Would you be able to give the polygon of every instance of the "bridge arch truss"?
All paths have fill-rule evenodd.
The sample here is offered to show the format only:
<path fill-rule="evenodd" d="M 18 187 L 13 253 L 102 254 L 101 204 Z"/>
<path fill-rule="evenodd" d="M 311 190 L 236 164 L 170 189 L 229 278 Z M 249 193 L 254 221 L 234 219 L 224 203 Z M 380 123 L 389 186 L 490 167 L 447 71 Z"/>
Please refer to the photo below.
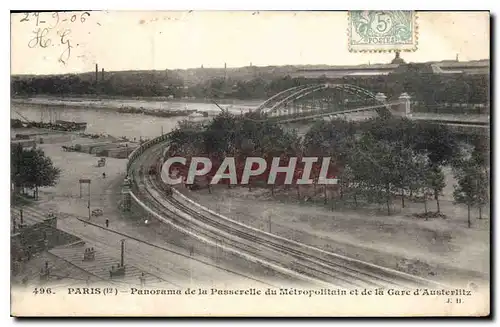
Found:
<path fill-rule="evenodd" d="M 313 84 L 294 87 L 281 92 L 267 100 L 257 108 L 257 112 L 271 117 L 276 116 L 285 116 L 310 113 L 332 113 L 350 111 L 360 111 L 367 110 L 376 111 L 379 115 L 383 112 L 389 112 L 390 106 L 386 103 L 384 94 L 376 94 L 368 90 L 361 87 L 349 84 L 330 84 Z"/>

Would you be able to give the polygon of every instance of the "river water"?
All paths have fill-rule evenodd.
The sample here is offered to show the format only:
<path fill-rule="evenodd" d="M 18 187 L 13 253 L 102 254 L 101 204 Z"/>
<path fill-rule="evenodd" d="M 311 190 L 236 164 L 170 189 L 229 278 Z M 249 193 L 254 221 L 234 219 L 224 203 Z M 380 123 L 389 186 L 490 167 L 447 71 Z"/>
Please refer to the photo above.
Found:
<path fill-rule="evenodd" d="M 129 138 L 152 138 L 168 132 L 175 128 L 178 122 L 186 119 L 195 121 L 206 120 L 212 118 L 193 118 L 185 116 L 173 117 L 160 117 L 138 114 L 117 113 L 115 109 L 124 106 L 150 109 L 173 110 L 195 110 L 208 112 L 211 117 L 221 111 L 215 104 L 156 101 L 132 100 L 86 100 L 70 101 L 64 100 L 65 106 L 50 106 L 51 101 L 60 103 L 62 100 L 32 99 L 33 104 L 17 103 L 11 103 L 11 119 L 27 119 L 31 121 L 39 121 L 48 122 L 58 120 L 64 120 L 80 122 L 87 122 L 86 133 L 99 134 L 108 134 L 118 137 L 125 136 Z M 221 105 L 221 107 L 235 113 L 245 112 L 256 107 L 260 103 L 248 101 L 232 105 Z M 36 104 L 45 104 L 44 107 Z"/>

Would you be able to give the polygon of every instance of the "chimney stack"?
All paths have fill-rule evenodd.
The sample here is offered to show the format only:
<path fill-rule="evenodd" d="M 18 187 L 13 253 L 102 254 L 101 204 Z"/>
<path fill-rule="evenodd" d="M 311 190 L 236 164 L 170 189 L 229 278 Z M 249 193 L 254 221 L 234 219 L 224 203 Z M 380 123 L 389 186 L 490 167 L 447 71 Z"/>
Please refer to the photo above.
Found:
<path fill-rule="evenodd" d="M 104 68 L 102 68 L 101 75 L 101 81 L 104 81 Z"/>
<path fill-rule="evenodd" d="M 96 62 L 95 69 L 95 81 L 97 85 L 98 82 L 98 65 Z"/>

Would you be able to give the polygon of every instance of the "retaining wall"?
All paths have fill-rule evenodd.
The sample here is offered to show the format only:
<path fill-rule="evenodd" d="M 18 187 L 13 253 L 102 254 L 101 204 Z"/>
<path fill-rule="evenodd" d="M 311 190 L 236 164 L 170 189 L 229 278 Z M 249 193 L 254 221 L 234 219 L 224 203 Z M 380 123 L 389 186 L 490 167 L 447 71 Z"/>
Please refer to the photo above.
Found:
<path fill-rule="evenodd" d="M 57 218 L 50 218 L 38 223 L 25 227 L 15 234 L 11 236 L 11 260 L 26 260 L 35 254 L 57 246 L 73 243 L 81 240 L 81 239 L 73 235 L 57 229 Z"/>

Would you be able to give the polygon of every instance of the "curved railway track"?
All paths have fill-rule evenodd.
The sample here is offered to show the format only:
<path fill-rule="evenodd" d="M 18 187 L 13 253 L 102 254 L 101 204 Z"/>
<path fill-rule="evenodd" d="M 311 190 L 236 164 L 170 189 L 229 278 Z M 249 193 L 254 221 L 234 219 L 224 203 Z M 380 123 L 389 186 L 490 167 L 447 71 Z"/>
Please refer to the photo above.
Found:
<path fill-rule="evenodd" d="M 160 220 L 171 225 L 182 233 L 187 234 L 212 247 L 217 251 L 222 249 L 243 258 L 262 265 L 283 275 L 290 276 L 297 282 L 297 274 L 300 280 L 305 279 L 301 275 L 291 272 L 269 260 L 262 261 L 260 257 L 249 255 L 241 255 L 254 252 L 237 243 L 229 245 L 230 235 L 225 234 L 211 228 L 205 224 L 198 222 L 196 218 L 191 218 L 176 207 L 169 203 L 163 201 L 164 194 L 164 190 L 157 187 L 155 179 L 149 176 L 147 170 L 139 166 L 138 170 L 134 170 L 134 180 L 140 182 L 136 185 L 134 197 L 140 198 L 140 201 L 146 205 L 145 210 Z M 151 152 L 145 156 L 154 157 Z M 311 282 L 311 278 L 306 278 L 307 282 Z M 312 280 L 314 283 L 319 281 Z"/>
<path fill-rule="evenodd" d="M 323 286 L 356 287 L 395 287 L 400 288 L 433 287 L 443 286 L 435 282 L 358 260 L 345 257 L 330 252 L 255 229 L 212 212 L 199 206 L 194 205 L 174 191 L 172 196 L 166 195 L 169 187 L 165 185 L 158 174 L 151 176 L 144 168 L 131 165 L 131 170 L 134 177 L 134 184 L 133 191 L 137 197 L 159 216 L 168 220 L 171 224 L 187 230 L 216 244 L 220 244 L 239 253 L 245 253 L 266 263 L 284 273 L 288 273 L 296 277 L 301 276 L 310 283 Z M 160 168 L 161 162 L 158 153 L 162 148 L 161 144 L 152 147 L 143 153 L 147 164 L 157 164 Z"/>

